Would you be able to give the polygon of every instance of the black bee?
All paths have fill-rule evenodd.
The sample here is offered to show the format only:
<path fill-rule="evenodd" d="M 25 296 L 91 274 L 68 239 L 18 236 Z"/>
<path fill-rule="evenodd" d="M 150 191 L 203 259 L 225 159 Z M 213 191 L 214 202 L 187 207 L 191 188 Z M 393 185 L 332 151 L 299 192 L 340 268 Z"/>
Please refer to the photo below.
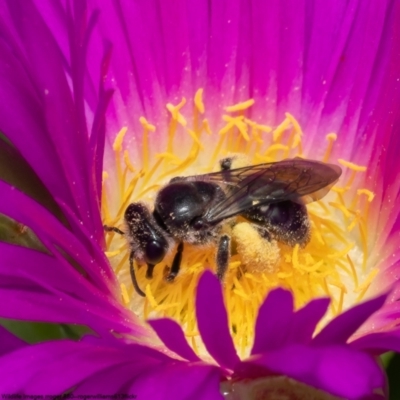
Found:
<path fill-rule="evenodd" d="M 154 266 L 163 260 L 167 252 L 177 243 L 177 251 L 166 279 L 171 282 L 179 272 L 184 244 L 201 245 L 215 243 L 218 247 L 216 259 L 217 275 L 221 281 L 227 269 L 230 255 L 230 236 L 222 232 L 223 223 L 239 215 L 255 225 L 262 236 L 267 240 L 273 239 L 291 246 L 307 244 L 310 234 L 309 220 L 305 204 L 318 200 L 325 196 L 341 174 L 341 167 L 317 161 L 294 158 L 272 163 L 266 163 L 231 170 L 232 158 L 226 158 L 220 162 L 221 171 L 202 175 L 174 178 L 157 193 L 153 212 L 143 203 L 132 203 L 127 207 L 124 217 L 126 228 L 125 233 L 117 228 L 104 226 L 107 231 L 113 231 L 126 235 L 131 250 L 129 259 L 131 276 L 134 288 L 139 295 L 146 296 L 138 286 L 132 261 L 147 265 L 146 278 L 152 278 Z"/>

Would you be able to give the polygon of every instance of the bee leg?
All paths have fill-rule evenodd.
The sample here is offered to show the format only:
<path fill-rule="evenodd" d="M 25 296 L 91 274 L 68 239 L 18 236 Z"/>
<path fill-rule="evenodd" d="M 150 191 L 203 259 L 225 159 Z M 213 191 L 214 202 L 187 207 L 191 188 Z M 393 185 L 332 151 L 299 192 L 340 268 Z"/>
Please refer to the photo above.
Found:
<path fill-rule="evenodd" d="M 182 242 L 178 244 L 177 252 L 173 260 L 172 266 L 170 271 L 166 278 L 167 281 L 173 281 L 177 275 L 180 269 L 180 266 L 182 258 L 183 247 L 183 243 Z"/>
<path fill-rule="evenodd" d="M 117 233 L 121 235 L 124 235 L 124 232 L 119 229 L 115 227 L 111 227 L 106 225 L 103 225 L 104 230 L 107 232 L 113 232 Z"/>
<path fill-rule="evenodd" d="M 140 296 L 145 297 L 146 297 L 145 293 L 140 289 L 137 281 L 134 269 L 133 260 L 134 262 L 134 253 L 132 250 L 129 256 L 130 273 L 133 286 L 135 290 Z"/>
<path fill-rule="evenodd" d="M 155 265 L 153 264 L 147 264 L 146 278 L 149 279 L 151 279 L 153 276 L 153 272 Z"/>
<path fill-rule="evenodd" d="M 230 256 L 230 237 L 227 235 L 222 235 L 219 243 L 216 260 L 217 268 L 217 276 L 221 282 L 223 279 L 227 270 Z"/>
<path fill-rule="evenodd" d="M 227 171 L 231 169 L 233 159 L 232 157 L 228 157 L 221 160 L 220 161 L 220 167 L 222 171 Z"/>

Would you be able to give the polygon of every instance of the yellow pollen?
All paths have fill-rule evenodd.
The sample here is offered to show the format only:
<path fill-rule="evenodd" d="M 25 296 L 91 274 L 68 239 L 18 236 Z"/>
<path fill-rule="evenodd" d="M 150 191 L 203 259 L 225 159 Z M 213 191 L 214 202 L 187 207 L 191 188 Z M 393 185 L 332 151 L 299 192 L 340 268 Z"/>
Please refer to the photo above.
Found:
<path fill-rule="evenodd" d="M 252 225 L 246 222 L 236 224 L 232 231 L 232 236 L 237 244 L 238 251 L 241 255 L 244 267 L 246 266 L 253 271 L 262 272 L 272 272 L 275 270 L 280 258 L 280 250 L 276 241 L 269 242 L 262 239 L 260 235 Z"/>
<path fill-rule="evenodd" d="M 268 240 L 262 237 L 258 228 L 241 217 L 233 218 L 222 226 L 223 232 L 231 237 L 232 243 L 228 269 L 224 279 L 223 290 L 231 333 L 240 354 L 245 354 L 252 342 L 258 309 L 268 292 L 277 287 L 283 287 L 293 292 L 296 308 L 301 307 L 314 298 L 326 295 L 331 297 L 330 318 L 363 298 L 378 272 L 369 268 L 368 229 L 369 208 L 375 194 L 363 187 L 350 190 L 360 173 L 367 168 L 341 159 L 336 161 L 343 166 L 347 181 L 340 180 L 323 199 L 307 205 L 311 232 L 309 242 L 303 246 L 288 246 L 274 239 Z M 302 140 L 306 134 L 293 114 L 287 112 L 283 121 L 276 126 L 271 126 L 254 121 L 249 116 L 249 108 L 256 102 L 252 99 L 224 108 L 228 113 L 239 112 L 235 115 L 222 115 L 219 132 L 210 124 L 203 98 L 203 89 L 199 89 L 187 109 L 185 97 L 178 105 L 166 104 L 169 113 L 168 130 L 161 141 L 166 140 L 165 147 L 157 153 L 152 134 L 158 129 L 143 116 L 138 120 L 143 128 L 141 162 L 129 155 L 129 148 L 123 150 L 125 137 L 134 134 L 124 126 L 116 136 L 113 147 L 115 153 L 116 179 L 109 179 L 109 170 L 103 172 L 102 213 L 104 224 L 124 229 L 123 220 L 126 207 L 132 202 L 145 202 L 152 209 L 157 191 L 173 177 L 207 173 L 220 170 L 219 159 L 233 157 L 232 168 L 279 161 L 285 158 L 303 157 Z M 205 268 L 216 272 L 216 245 L 195 246 L 185 243 L 180 271 L 174 282 L 166 282 L 165 278 L 177 249 L 172 246 L 164 260 L 155 267 L 152 279 L 146 279 L 146 266 L 134 266 L 139 286 L 147 295 L 143 301 L 133 289 L 129 271 L 129 247 L 125 239 L 114 232 L 106 232 L 107 255 L 119 280 L 122 304 L 133 308 L 145 318 L 157 316 L 173 318 L 181 324 L 195 351 L 199 351 L 196 343 L 199 335 L 195 317 L 195 295 L 198 280 Z M 325 154 L 321 160 L 333 163 L 332 155 L 337 135 L 328 132 Z"/>
<path fill-rule="evenodd" d="M 249 99 L 249 100 L 230 106 L 224 107 L 225 111 L 230 112 L 243 111 L 249 108 L 255 103 L 254 99 Z"/>

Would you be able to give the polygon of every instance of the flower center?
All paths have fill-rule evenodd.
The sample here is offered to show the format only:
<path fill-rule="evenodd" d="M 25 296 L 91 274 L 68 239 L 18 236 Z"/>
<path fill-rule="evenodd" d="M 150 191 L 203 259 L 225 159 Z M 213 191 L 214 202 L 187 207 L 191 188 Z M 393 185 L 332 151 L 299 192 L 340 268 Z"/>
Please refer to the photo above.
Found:
<path fill-rule="evenodd" d="M 337 134 L 328 133 L 325 153 L 321 161 L 340 164 L 345 171 L 339 181 L 323 199 L 307 205 L 311 231 L 310 240 L 304 247 L 297 244 L 292 247 L 277 240 L 269 240 L 262 237 L 257 229 L 242 217 L 222 229 L 228 231 L 232 239 L 231 254 L 223 285 L 231 332 L 237 347 L 243 352 L 251 345 L 258 308 L 268 292 L 278 286 L 288 289 L 294 294 L 296 309 L 316 297 L 327 296 L 331 297 L 330 318 L 362 299 L 377 272 L 368 266 L 367 223 L 370 203 L 374 197 L 373 193 L 363 188 L 354 191 L 354 183 L 367 168 L 341 159 L 332 159 L 331 154 Z M 178 105 L 167 104 L 169 119 L 167 134 L 159 137 L 155 127 L 142 116 L 139 120 L 142 126 L 141 163 L 132 162 L 128 145 L 124 148 L 130 133 L 123 127 L 114 141 L 115 168 L 104 172 L 102 211 L 104 224 L 124 230 L 124 212 L 130 203 L 139 201 L 148 204 L 151 213 L 157 192 L 174 177 L 202 174 L 221 170 L 220 160 L 229 157 L 233 158 L 232 168 L 248 165 L 276 162 L 288 158 L 298 157 L 307 158 L 302 146 L 303 132 L 295 117 L 288 113 L 278 127 L 266 126 L 247 117 L 255 100 L 250 100 L 225 108 L 226 114 L 222 115 L 223 127 L 218 131 L 213 130 L 208 120 L 200 89 L 196 92 L 191 111 L 184 98 Z M 185 244 L 179 273 L 171 283 L 165 279 L 171 267 L 178 243 L 172 245 L 165 258 L 155 266 L 152 279 L 146 277 L 146 267 L 134 262 L 138 285 L 147 296 L 143 299 L 134 291 L 129 272 L 129 247 L 125 238 L 109 231 L 106 240 L 107 254 L 120 282 L 121 298 L 125 305 L 146 319 L 150 316 L 169 316 L 181 324 L 196 351 L 197 329 L 195 315 L 195 291 L 200 274 L 206 268 L 216 271 L 217 244 L 204 246 Z"/>

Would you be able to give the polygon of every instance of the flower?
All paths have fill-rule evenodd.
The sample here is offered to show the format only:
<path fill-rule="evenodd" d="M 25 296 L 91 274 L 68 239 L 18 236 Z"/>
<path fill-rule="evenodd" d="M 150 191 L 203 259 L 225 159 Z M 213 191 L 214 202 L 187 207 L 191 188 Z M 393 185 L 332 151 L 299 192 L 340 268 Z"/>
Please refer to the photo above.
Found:
<path fill-rule="evenodd" d="M 398 117 L 397 6 L 394 1 L 381 4 L 363 2 L 314 4 L 257 4 L 190 2 L 156 5 L 152 2 L 72 3 L 11 0 L 2 2 L 0 32 L 1 42 L 0 129 L 9 141 L 1 141 L 2 151 L 25 168 L 11 176 L 2 176 L 0 212 L 21 224 L 20 237 L 28 226 L 37 236 L 39 250 L 1 242 L 0 317 L 23 320 L 86 325 L 96 334 L 76 342 L 68 340 L 28 345 L 4 332 L 0 369 L 9 375 L 0 386 L 0 392 L 62 394 L 71 389 L 75 395 L 127 393 L 148 398 L 164 398 L 166 389 L 171 398 L 220 398 L 220 382 L 230 397 L 241 391 L 244 379 L 250 379 L 250 390 L 290 390 L 292 396 L 304 391 L 317 397 L 378 398 L 385 397 L 385 379 L 374 356 L 385 350 L 399 350 L 397 296 L 398 183 L 392 166 L 396 156 Z M 106 222 L 120 223 L 121 212 L 132 199 L 148 200 L 164 179 L 204 167 L 212 169 L 222 151 L 246 154 L 251 162 L 265 162 L 298 155 L 338 162 L 345 168 L 342 186 L 337 187 L 329 200 L 309 207 L 312 234 L 308 247 L 285 245 L 274 240 L 248 253 L 247 236 L 258 234 L 246 224 L 231 229 L 237 245 L 225 283 L 226 314 L 218 281 L 203 269 L 213 263 L 210 253 L 188 248 L 183 255 L 183 272 L 170 287 L 162 279 L 162 267 L 149 283 L 144 278 L 144 267 L 136 271 L 141 285 L 144 281 L 147 298 L 140 306 L 145 314 L 149 304 L 156 312 L 175 313 L 195 349 L 199 342 L 194 336 L 196 328 L 211 358 L 199 357 L 186 341 L 180 325 L 167 319 L 156 319 L 145 325 L 129 308 L 139 309 L 137 297 L 129 291 L 127 262 L 114 235 L 104 237 L 100 209 Z M 256 335 L 250 356 L 238 356 L 234 344 L 244 353 L 250 349 L 253 329 Z M 331 295 L 331 308 L 326 320 L 321 320 L 329 304 L 321 295 Z M 328 216 L 317 214 L 317 207 L 326 207 Z M 118 279 L 104 253 L 106 247 Z M 268 253 L 268 259 L 257 260 L 259 253 Z M 21 176 L 29 176 L 29 184 L 20 183 Z M 190 296 L 198 281 L 197 298 Z M 342 239 L 349 231 L 353 242 Z M 216 131 L 221 139 L 214 144 Z"/>

